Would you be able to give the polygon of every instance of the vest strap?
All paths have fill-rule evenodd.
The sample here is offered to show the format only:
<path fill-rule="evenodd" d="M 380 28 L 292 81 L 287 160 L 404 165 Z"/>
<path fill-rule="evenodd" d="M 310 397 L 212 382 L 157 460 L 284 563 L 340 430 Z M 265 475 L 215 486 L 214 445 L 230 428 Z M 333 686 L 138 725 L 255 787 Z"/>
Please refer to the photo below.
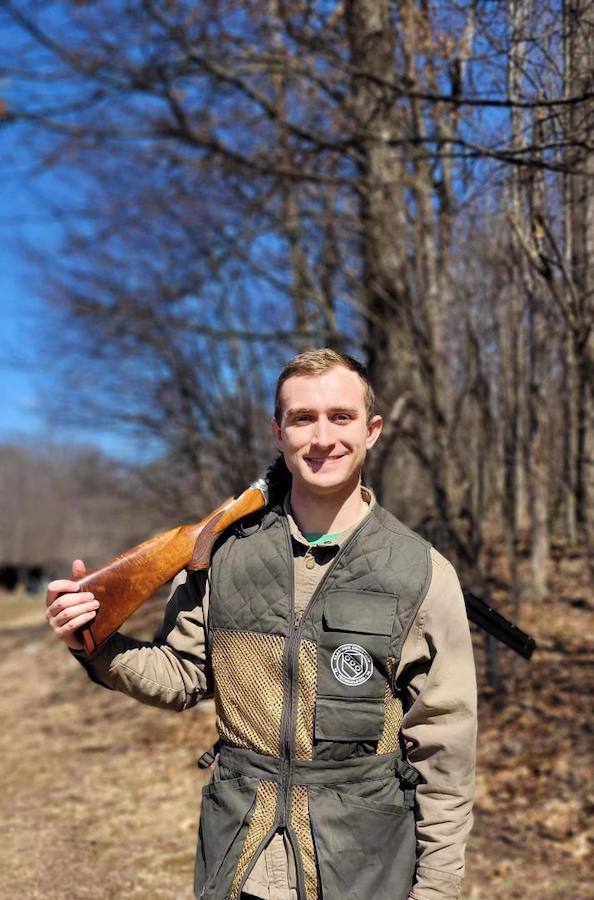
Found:
<path fill-rule="evenodd" d="M 412 809 L 414 807 L 416 791 L 416 787 L 421 780 L 421 775 L 416 769 L 403 759 L 398 759 L 395 767 L 400 779 L 400 784 L 404 794 L 404 800 L 405 806 Z"/>
<path fill-rule="evenodd" d="M 394 753 L 362 756 L 341 760 L 297 760 L 293 762 L 290 779 L 293 784 L 337 784 L 369 778 L 389 777 L 396 769 L 401 782 L 405 782 L 407 789 L 412 789 L 420 779 L 419 773 L 404 761 L 400 749 Z M 271 781 L 280 781 L 281 773 L 281 759 L 221 743 L 218 762 L 223 766 L 246 776 L 261 778 Z M 408 774 L 403 777 L 403 770 Z"/>
<path fill-rule="evenodd" d="M 201 755 L 197 761 L 197 765 L 199 768 L 206 769 L 210 767 L 215 761 L 216 757 L 219 753 L 221 746 L 221 741 L 219 740 Z"/>
<path fill-rule="evenodd" d="M 416 769 L 407 762 L 401 758 L 397 760 L 396 767 L 397 770 L 402 782 L 411 787 L 416 787 L 421 780 L 421 775 Z"/>

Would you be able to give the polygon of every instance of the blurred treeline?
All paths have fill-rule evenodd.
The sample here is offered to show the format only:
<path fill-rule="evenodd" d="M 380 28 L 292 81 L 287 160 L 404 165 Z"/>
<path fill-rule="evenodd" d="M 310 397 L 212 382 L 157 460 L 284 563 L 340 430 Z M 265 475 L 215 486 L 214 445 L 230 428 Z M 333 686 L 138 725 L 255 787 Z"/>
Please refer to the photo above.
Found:
<path fill-rule="evenodd" d="M 7 0 L 0 13 L 10 45 L 3 56 L 2 123 L 15 137 L 6 165 L 31 158 L 31 176 L 52 174 L 54 222 L 60 222 L 61 251 L 25 250 L 51 314 L 44 339 L 52 357 L 44 372 L 47 414 L 52 421 L 114 429 L 133 436 L 155 462 L 141 468 L 140 492 L 123 513 L 115 468 L 92 458 L 45 461 L 50 467 L 87 466 L 101 499 L 95 541 L 115 529 L 146 535 L 144 505 L 151 525 L 189 518 L 251 481 L 271 457 L 267 420 L 277 370 L 295 351 L 327 344 L 354 353 L 369 365 L 387 432 L 366 473 L 383 503 L 413 527 L 420 526 L 486 593 L 490 587 L 489 546 L 496 538 L 505 549 L 510 595 L 545 596 L 550 539 L 586 543 L 592 540 L 594 481 L 594 112 L 594 0 L 525 2 L 348 0 L 320 2 L 269 0 L 106 0 L 102 3 Z M 81 508 L 66 491 L 59 504 L 65 543 Z M 528 543 L 532 564 L 529 583 L 519 584 L 518 536 Z M 2 466 L 27 464 L 14 448 L 4 454 Z"/>
<path fill-rule="evenodd" d="M 169 477 L 160 462 L 138 466 L 114 461 L 92 448 L 71 447 L 50 443 L 43 446 L 22 443 L 0 445 L 0 495 L 2 499 L 2 515 L 0 519 L 0 566 L 40 566 L 47 577 L 64 577 L 70 570 L 70 562 L 74 556 L 81 556 L 88 565 L 98 564 L 149 536 L 164 524 L 173 511 L 162 511 L 161 498 Z"/>

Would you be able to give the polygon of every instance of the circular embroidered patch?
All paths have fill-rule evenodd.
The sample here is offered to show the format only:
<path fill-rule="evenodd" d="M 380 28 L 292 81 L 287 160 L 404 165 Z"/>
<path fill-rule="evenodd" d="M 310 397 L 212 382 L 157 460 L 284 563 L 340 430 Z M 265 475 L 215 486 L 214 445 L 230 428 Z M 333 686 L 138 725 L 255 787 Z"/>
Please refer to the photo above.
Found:
<path fill-rule="evenodd" d="M 371 676 L 373 672 L 373 662 L 369 653 L 362 646 L 350 643 L 339 646 L 333 653 L 331 659 L 332 672 L 338 681 L 348 686 L 355 686 L 365 683 Z"/>

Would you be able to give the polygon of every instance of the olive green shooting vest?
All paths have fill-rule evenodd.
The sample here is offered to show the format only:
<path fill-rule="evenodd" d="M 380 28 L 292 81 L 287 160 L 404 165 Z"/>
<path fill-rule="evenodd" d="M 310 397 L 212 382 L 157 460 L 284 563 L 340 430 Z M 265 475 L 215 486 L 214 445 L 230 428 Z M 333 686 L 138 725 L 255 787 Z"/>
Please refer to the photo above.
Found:
<path fill-rule="evenodd" d="M 404 762 L 398 737 L 403 711 L 395 680 L 401 646 L 429 586 L 431 574 L 430 546 L 376 504 L 339 550 L 300 620 L 294 615 L 293 553 L 287 520 L 279 508 L 268 510 L 248 528 L 230 533 L 214 553 L 211 568 L 208 644 L 221 746 L 212 781 L 204 788 L 195 881 L 195 895 L 206 900 L 236 900 L 254 862 L 277 828 L 285 828 L 295 854 L 300 900 L 406 900 L 414 874 L 416 850 L 413 805 L 417 772 Z"/>

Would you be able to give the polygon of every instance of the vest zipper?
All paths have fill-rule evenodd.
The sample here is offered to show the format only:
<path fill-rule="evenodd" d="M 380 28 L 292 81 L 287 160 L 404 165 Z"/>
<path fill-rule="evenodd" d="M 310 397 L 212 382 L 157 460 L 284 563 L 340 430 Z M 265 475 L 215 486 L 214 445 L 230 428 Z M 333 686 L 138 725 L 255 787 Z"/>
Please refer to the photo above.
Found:
<path fill-rule="evenodd" d="M 245 885 L 254 868 L 256 863 L 262 852 L 269 842 L 277 830 L 276 821 L 271 828 L 266 834 L 254 851 L 250 861 L 242 878 L 238 888 L 238 895 L 240 898 Z"/>
<path fill-rule="evenodd" d="M 283 713 L 281 721 L 281 748 L 279 825 L 287 829 L 290 804 L 291 775 L 294 759 L 294 749 L 297 683 L 295 672 L 297 667 L 298 649 L 307 615 L 317 600 L 323 588 L 347 549 L 358 535 L 368 521 L 369 514 L 367 514 L 342 545 L 321 579 L 302 614 L 298 617 L 295 612 L 294 567 L 294 559 L 289 526 L 285 516 L 283 519 L 290 570 L 290 614 L 291 628 L 288 639 L 285 657 L 286 663 Z"/>
<path fill-rule="evenodd" d="M 294 558 L 289 527 L 283 516 L 283 524 L 288 555 L 289 573 L 290 630 L 285 651 L 285 660 L 283 709 L 281 721 L 281 755 L 279 795 L 279 825 L 286 829 L 288 822 L 288 816 L 291 758 L 291 737 L 293 713 L 294 662 L 293 655 L 293 639 L 297 629 L 297 621 L 295 612 L 294 565 Z"/>

